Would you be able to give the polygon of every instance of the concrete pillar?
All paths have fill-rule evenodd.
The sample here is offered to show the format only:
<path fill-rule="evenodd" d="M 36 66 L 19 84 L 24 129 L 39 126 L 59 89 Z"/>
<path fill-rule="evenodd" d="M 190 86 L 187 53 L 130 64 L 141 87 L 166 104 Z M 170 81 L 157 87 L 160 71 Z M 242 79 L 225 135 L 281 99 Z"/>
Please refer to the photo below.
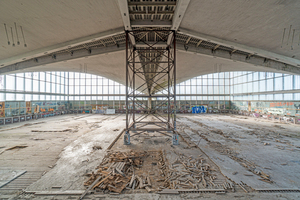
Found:
<path fill-rule="evenodd" d="M 150 97 L 148 97 L 148 110 L 150 111 L 152 108 L 152 98 Z"/>

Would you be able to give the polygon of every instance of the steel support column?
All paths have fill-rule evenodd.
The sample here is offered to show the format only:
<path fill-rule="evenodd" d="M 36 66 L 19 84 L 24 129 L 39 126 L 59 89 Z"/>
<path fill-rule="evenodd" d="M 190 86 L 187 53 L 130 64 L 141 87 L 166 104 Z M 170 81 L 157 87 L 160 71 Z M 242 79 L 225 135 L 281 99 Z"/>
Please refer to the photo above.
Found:
<path fill-rule="evenodd" d="M 143 30 L 138 30 L 126 31 L 126 126 L 124 138 L 124 144 L 130 144 L 130 132 L 135 131 L 136 135 L 145 132 L 159 132 L 164 131 L 173 133 L 173 144 L 178 144 L 178 135 L 176 132 L 176 42 L 175 31 L 170 30 L 152 29 L 147 29 Z M 144 44 L 138 47 L 132 45 L 130 39 L 130 38 L 134 37 L 136 42 Z M 151 99 L 154 99 L 155 97 L 157 101 L 157 105 L 151 107 Z M 170 37 L 173 39 L 169 46 L 167 42 Z M 165 46 L 161 45 L 165 42 Z"/>

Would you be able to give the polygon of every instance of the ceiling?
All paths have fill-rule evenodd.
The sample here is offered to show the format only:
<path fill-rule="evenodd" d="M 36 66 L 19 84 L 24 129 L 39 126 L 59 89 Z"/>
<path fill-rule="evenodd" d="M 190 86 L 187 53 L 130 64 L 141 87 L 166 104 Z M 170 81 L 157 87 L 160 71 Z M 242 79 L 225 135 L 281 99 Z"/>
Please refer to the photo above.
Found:
<path fill-rule="evenodd" d="M 62 1 L 54 0 L 50 1 L 30 0 L 5 0 L 0 2 L 0 73 L 4 74 L 31 71 L 74 71 L 81 72 L 83 65 L 87 66 L 87 72 L 106 77 L 115 81 L 125 84 L 125 30 L 129 30 L 148 27 L 169 29 L 178 31 L 177 36 L 177 83 L 199 75 L 223 71 L 269 71 L 294 74 L 300 74 L 300 48 L 299 44 L 300 24 L 300 2 L 296 0 L 285 1 L 279 0 L 243 0 L 232 0 L 229 4 L 227 0 L 206 1 L 202 0 L 157 1 L 97 0 L 66 0 Z M 12 46 L 11 27 L 13 31 L 15 47 Z M 20 26 L 22 27 L 27 47 L 24 47 L 24 42 Z M 4 24 L 6 24 L 10 45 L 8 43 Z M 18 28 L 16 33 L 14 22 Z M 19 39 L 20 45 L 16 44 Z M 15 36 L 18 31 L 18 38 Z"/>
<path fill-rule="evenodd" d="M 231 0 L 230 3 L 226 0 L 216 0 L 212 1 L 202 0 L 191 0 L 187 10 L 181 23 L 180 28 L 184 28 L 212 36 L 229 41 L 238 43 L 272 52 L 290 57 L 295 56 L 295 58 L 300 59 L 300 48 L 299 44 L 300 24 L 300 17 L 299 13 L 300 7 L 300 2 L 297 0 L 250 0 Z M 295 29 L 293 51 L 291 48 L 293 29 Z M 289 41 L 287 43 L 290 25 L 292 25 Z M 283 46 L 282 43 L 284 28 L 286 28 Z"/>

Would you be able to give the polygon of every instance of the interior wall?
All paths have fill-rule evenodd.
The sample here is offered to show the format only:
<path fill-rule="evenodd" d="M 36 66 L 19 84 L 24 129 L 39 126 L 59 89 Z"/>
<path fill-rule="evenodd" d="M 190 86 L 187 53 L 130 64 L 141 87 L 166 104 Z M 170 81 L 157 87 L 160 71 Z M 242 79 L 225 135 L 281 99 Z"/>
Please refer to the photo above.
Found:
<path fill-rule="evenodd" d="M 300 116 L 300 101 L 232 101 L 231 104 L 231 109 L 245 111 L 249 111 L 257 113 L 267 114 L 271 114 L 285 116 Z"/>

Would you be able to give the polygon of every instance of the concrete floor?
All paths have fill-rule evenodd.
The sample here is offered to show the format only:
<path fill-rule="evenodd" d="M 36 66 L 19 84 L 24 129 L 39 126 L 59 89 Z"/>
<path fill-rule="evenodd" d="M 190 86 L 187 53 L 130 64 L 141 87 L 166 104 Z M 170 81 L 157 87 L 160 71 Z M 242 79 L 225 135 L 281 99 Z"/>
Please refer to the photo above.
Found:
<path fill-rule="evenodd" d="M 85 196 L 89 199 L 196 199 L 200 198 L 219 199 L 300 199 L 300 193 L 257 193 L 254 189 L 275 188 L 300 188 L 300 182 L 300 136 L 299 125 L 286 124 L 241 116 L 208 114 L 204 115 L 178 115 L 178 131 L 189 138 L 201 148 L 190 147 L 185 141 L 180 140 L 180 145 L 176 146 L 171 145 L 171 137 L 157 133 L 142 134 L 132 137 L 132 144 L 128 146 L 123 146 L 123 140 L 121 136 L 111 150 L 154 150 L 160 149 L 166 151 L 166 157 L 169 162 L 174 162 L 179 152 L 188 156 L 196 156 L 201 154 L 206 161 L 215 167 L 218 180 L 222 182 L 228 178 L 236 183 L 245 183 L 250 193 L 246 193 L 237 186 L 235 192 L 229 192 L 223 195 L 209 194 L 192 194 L 166 195 L 126 192 L 120 195 L 98 194 Z M 125 115 L 98 115 L 85 114 L 81 115 L 68 115 L 2 126 L 0 130 L 0 170 L 26 170 L 26 173 L 0 189 L 0 199 L 65 199 L 76 198 L 71 196 L 35 196 L 18 192 L 21 188 L 30 191 L 58 191 L 52 187 L 62 187 L 58 190 L 84 190 L 83 182 L 88 178 L 84 175 L 94 171 L 106 154 L 107 148 L 125 126 Z M 259 171 L 269 175 L 272 184 L 259 180 L 261 177 L 247 169 L 247 165 L 255 166 L 255 171 Z M 5 150 L 16 145 L 28 147 L 10 150 Z M 102 149 L 94 150 L 93 146 L 101 146 Z"/>

